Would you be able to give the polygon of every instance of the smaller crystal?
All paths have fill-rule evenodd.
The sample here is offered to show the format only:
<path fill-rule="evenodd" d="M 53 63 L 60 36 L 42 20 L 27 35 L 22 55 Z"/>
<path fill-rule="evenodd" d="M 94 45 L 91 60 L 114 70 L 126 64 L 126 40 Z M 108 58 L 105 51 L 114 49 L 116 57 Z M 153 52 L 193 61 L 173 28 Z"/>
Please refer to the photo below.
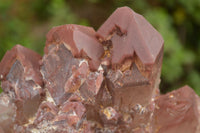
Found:
<path fill-rule="evenodd" d="M 154 122 L 154 128 L 154 132 L 159 133 L 199 133 L 200 131 L 200 112 L 199 108 L 200 104 L 200 100 L 199 98 L 191 88 L 187 86 L 184 86 L 184 87 L 161 96 L 157 99 L 155 101 Z"/>

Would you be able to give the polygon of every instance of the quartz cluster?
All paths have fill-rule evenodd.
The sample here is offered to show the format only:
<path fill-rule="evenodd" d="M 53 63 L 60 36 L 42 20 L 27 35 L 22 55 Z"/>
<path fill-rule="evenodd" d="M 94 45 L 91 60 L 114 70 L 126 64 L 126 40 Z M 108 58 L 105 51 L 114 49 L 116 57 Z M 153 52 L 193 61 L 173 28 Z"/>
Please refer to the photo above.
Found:
<path fill-rule="evenodd" d="M 43 57 L 32 51 L 20 45 L 17 45 L 7 52 L 0 63 L 0 73 L 1 87 L 4 91 L 0 95 L 0 133 L 200 133 L 200 99 L 190 87 L 186 86 L 174 91 L 163 95 L 159 93 L 160 76 L 163 54 L 163 48 L 164 42 L 161 36 L 148 22 L 144 17 L 136 13 L 127 7 L 121 7 L 114 12 L 96 32 L 93 28 L 73 24 L 69 24 L 55 27 L 48 32 Z"/>

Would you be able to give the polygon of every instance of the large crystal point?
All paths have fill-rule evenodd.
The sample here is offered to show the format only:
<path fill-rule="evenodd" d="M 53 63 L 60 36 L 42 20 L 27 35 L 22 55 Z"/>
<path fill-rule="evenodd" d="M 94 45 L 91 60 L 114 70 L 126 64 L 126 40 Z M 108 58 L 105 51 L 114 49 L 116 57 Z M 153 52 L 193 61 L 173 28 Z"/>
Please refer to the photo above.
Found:
<path fill-rule="evenodd" d="M 126 118 L 127 112 L 132 122 L 129 122 L 131 128 L 136 128 L 139 126 L 143 125 L 147 126 L 149 120 L 153 110 L 148 110 L 148 105 L 152 103 L 152 99 L 157 95 L 158 86 L 160 81 L 160 76 L 163 53 L 163 46 L 164 42 L 161 36 L 151 25 L 144 17 L 136 13 L 128 7 L 121 7 L 116 10 L 104 23 L 98 30 L 97 33 L 98 40 L 101 42 L 104 47 L 104 55 L 102 58 L 102 65 L 106 72 L 106 85 L 112 97 L 113 107 L 118 111 L 120 111 L 122 116 Z M 142 108 L 137 109 L 142 111 L 138 115 L 135 110 L 138 106 Z"/>
<path fill-rule="evenodd" d="M 116 10 L 104 23 L 97 31 L 97 36 L 99 37 L 99 41 L 104 45 L 105 52 L 104 57 L 102 64 L 109 68 L 113 68 L 107 70 L 107 74 L 106 78 L 108 81 L 108 89 L 112 92 L 114 104 L 122 110 L 125 111 L 129 110 L 138 103 L 144 106 L 150 103 L 151 99 L 154 95 L 156 90 L 158 87 L 161 68 L 162 59 L 163 51 L 163 44 L 164 42 L 161 36 L 149 23 L 144 17 L 136 13 L 128 7 L 121 7 Z"/>

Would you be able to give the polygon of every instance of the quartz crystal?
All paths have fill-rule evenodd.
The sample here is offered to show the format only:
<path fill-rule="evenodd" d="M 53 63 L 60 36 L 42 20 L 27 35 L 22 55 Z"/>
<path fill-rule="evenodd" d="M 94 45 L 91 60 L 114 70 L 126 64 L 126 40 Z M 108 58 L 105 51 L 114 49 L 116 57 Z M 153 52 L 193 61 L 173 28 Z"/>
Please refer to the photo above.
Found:
<path fill-rule="evenodd" d="M 8 127 L 12 127 L 14 128 L 13 124 L 19 125 L 27 123 L 29 120 L 29 118 L 33 117 L 37 111 L 40 103 L 42 99 L 43 91 L 42 86 L 43 88 L 43 83 L 42 76 L 40 72 L 40 69 L 39 60 L 41 60 L 41 56 L 34 52 L 20 45 L 16 45 L 16 46 L 11 49 L 11 50 L 7 52 L 0 63 L 1 86 L 4 92 L 1 94 L 0 101 L 0 108 L 3 112 L 0 113 L 0 118 L 5 119 L 5 120 L 1 121 L 5 124 L 1 124 L 1 128 L 7 132 L 9 132 L 6 130 L 12 130 L 12 128 L 8 128 Z"/>
<path fill-rule="evenodd" d="M 55 27 L 50 30 L 47 34 L 43 57 L 32 51 L 20 45 L 17 45 L 7 52 L 0 63 L 0 78 L 3 91 L 0 95 L 0 133 L 101 133 L 196 133 L 200 132 L 200 119 L 199 115 L 200 111 L 200 99 L 190 87 L 186 86 L 174 91 L 163 95 L 159 93 L 159 88 L 161 68 L 163 56 L 163 48 L 164 42 L 161 36 L 144 17 L 136 13 L 128 7 L 121 7 L 116 10 L 102 25 L 96 32 L 93 28 L 74 24 L 68 24 Z"/>
<path fill-rule="evenodd" d="M 179 89 L 168 93 L 159 97 L 155 100 L 154 123 L 154 132 L 159 133 L 179 133 L 177 132 L 184 133 L 199 133 L 200 131 L 200 100 L 199 98 L 191 88 L 187 86 L 185 86 Z"/>

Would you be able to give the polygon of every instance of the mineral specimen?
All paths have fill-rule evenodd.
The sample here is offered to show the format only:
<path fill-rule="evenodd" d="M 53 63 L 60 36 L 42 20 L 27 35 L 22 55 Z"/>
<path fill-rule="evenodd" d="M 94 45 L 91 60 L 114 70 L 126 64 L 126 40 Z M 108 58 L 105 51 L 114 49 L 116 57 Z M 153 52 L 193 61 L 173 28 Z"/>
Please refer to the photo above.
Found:
<path fill-rule="evenodd" d="M 162 62 L 164 41 L 161 36 L 144 18 L 127 7 L 121 7 L 116 10 L 96 32 L 93 28 L 72 24 L 63 25 L 52 28 L 48 33 L 43 57 L 32 51 L 17 44 L 12 50 L 7 52 L 0 63 L 0 74 L 1 86 L 4 92 L 0 94 L 0 132 L 5 133 L 109 133 L 175 133 L 179 132 L 184 133 L 196 133 L 200 132 L 200 119 L 199 115 L 200 111 L 199 107 L 200 99 L 191 88 L 186 86 L 180 89 L 164 95 L 159 94 L 160 75 Z"/>

